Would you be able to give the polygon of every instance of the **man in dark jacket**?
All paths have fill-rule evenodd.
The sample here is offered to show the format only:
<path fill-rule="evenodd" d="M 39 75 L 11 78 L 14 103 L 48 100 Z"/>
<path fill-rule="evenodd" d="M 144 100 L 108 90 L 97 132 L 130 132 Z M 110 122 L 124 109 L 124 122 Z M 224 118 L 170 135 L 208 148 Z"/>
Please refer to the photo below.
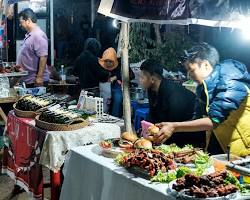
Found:
<path fill-rule="evenodd" d="M 153 123 L 159 123 L 163 121 L 168 121 L 172 122 L 177 121 L 184 121 L 191 120 L 194 112 L 195 98 L 195 94 L 185 88 L 181 85 L 177 83 L 163 79 L 163 68 L 156 60 L 148 59 L 142 63 L 141 68 L 140 66 L 141 71 L 140 76 L 140 82 L 143 88 L 147 89 L 148 93 L 149 103 L 150 108 L 149 111 L 149 121 Z M 199 135 L 191 133 L 186 133 L 186 137 L 183 138 L 181 133 L 175 135 L 168 143 L 175 143 L 180 146 L 182 146 L 187 143 L 202 147 L 205 143 L 205 134 L 201 134 Z"/>
<path fill-rule="evenodd" d="M 245 156 L 250 154 L 250 100 L 249 90 L 250 76 L 245 65 L 235 60 L 227 60 L 219 63 L 219 55 L 216 49 L 206 43 L 202 43 L 185 52 L 185 56 L 183 58 L 183 62 L 191 78 L 198 83 L 197 92 L 199 100 L 196 108 L 196 115 L 198 119 L 186 122 L 167 122 L 159 124 L 161 128 L 159 134 L 154 137 L 153 140 L 159 142 L 164 141 L 179 132 L 187 131 L 194 131 L 211 130 L 213 131 L 208 151 L 215 154 L 217 153 L 226 152 L 229 145 L 231 153 L 241 156 Z M 219 150 L 217 152 L 213 150 Z"/>
<path fill-rule="evenodd" d="M 85 42 L 84 47 L 84 49 L 80 56 L 76 59 L 73 71 L 73 74 L 78 77 L 79 77 L 81 89 L 85 89 L 86 90 L 99 87 L 99 82 L 104 82 L 108 81 L 109 75 L 109 73 L 99 65 L 98 60 L 98 56 L 100 52 L 101 46 L 101 45 L 96 39 L 92 38 L 88 38 Z"/>

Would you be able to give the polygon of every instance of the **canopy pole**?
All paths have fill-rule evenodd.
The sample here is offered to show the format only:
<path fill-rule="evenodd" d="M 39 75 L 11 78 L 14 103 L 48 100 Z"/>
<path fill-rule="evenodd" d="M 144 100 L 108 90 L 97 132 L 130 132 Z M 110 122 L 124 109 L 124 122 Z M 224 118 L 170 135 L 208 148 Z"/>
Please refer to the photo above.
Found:
<path fill-rule="evenodd" d="M 50 49 L 51 53 L 50 51 L 51 61 L 51 66 L 54 66 L 54 0 L 50 0 Z"/>
<path fill-rule="evenodd" d="M 125 126 L 125 130 L 129 132 L 132 132 L 131 115 L 131 104 L 130 100 L 129 83 L 129 59 L 128 55 L 129 39 L 129 23 L 125 22 L 122 23 L 121 31 L 122 41 L 123 39 L 121 53 L 122 66 L 122 70 L 123 96 L 123 110 Z"/>
<path fill-rule="evenodd" d="M 93 28 L 95 19 L 95 11 L 96 13 L 95 8 L 95 0 L 91 0 L 91 28 Z"/>

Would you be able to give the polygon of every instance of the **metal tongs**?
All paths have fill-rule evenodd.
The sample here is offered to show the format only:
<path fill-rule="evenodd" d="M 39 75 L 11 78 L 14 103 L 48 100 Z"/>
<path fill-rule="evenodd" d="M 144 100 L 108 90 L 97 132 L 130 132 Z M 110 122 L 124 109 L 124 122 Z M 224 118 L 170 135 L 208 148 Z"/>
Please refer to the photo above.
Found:
<path fill-rule="evenodd" d="M 231 170 L 239 173 L 243 175 L 250 176 L 250 157 L 248 158 L 235 160 L 230 162 L 230 146 L 227 146 L 227 155 L 228 165 L 227 163 L 226 167 Z M 241 165 L 245 165 L 246 166 L 241 166 Z"/>
<path fill-rule="evenodd" d="M 231 170 L 235 171 L 243 175 L 250 176 L 250 158 L 244 158 L 246 159 L 241 159 L 230 162 L 226 165 L 227 168 Z"/>

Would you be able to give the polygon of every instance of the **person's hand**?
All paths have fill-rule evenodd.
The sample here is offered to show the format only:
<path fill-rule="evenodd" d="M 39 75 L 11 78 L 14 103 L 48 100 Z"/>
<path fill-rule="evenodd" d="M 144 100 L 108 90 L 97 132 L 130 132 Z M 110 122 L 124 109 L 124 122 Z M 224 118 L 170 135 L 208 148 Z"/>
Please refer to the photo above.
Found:
<path fill-rule="evenodd" d="M 121 80 L 117 80 L 118 84 L 121 85 L 122 85 L 122 81 Z"/>
<path fill-rule="evenodd" d="M 118 79 L 116 78 L 118 77 L 114 76 L 109 78 L 109 82 L 114 83 L 112 82 Z"/>
<path fill-rule="evenodd" d="M 35 86 L 37 86 L 38 87 L 43 86 L 43 78 L 39 77 L 36 77 L 35 82 Z"/>
<path fill-rule="evenodd" d="M 174 124 L 170 122 L 163 122 L 155 125 L 160 128 L 160 131 L 156 134 L 152 137 L 154 138 L 148 138 L 155 143 L 163 143 L 168 139 L 171 137 L 174 132 Z"/>

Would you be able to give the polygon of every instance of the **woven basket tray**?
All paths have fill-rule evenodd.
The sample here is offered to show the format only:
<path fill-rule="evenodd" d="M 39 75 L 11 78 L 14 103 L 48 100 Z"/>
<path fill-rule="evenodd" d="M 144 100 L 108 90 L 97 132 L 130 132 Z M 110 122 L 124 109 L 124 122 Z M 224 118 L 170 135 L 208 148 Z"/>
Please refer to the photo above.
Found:
<path fill-rule="evenodd" d="M 60 124 L 51 123 L 39 120 L 39 115 L 35 117 L 36 126 L 42 129 L 50 131 L 68 131 L 80 129 L 85 127 L 89 125 L 89 122 L 81 118 L 78 118 L 71 122 L 71 124 Z M 72 124 L 72 123 L 76 121 L 83 121 L 81 122 L 76 124 Z"/>
<path fill-rule="evenodd" d="M 34 119 L 37 115 L 39 113 L 32 111 L 26 111 L 20 110 L 16 108 L 16 102 L 13 106 L 13 108 L 14 112 L 17 117 L 26 118 L 32 118 Z"/>

